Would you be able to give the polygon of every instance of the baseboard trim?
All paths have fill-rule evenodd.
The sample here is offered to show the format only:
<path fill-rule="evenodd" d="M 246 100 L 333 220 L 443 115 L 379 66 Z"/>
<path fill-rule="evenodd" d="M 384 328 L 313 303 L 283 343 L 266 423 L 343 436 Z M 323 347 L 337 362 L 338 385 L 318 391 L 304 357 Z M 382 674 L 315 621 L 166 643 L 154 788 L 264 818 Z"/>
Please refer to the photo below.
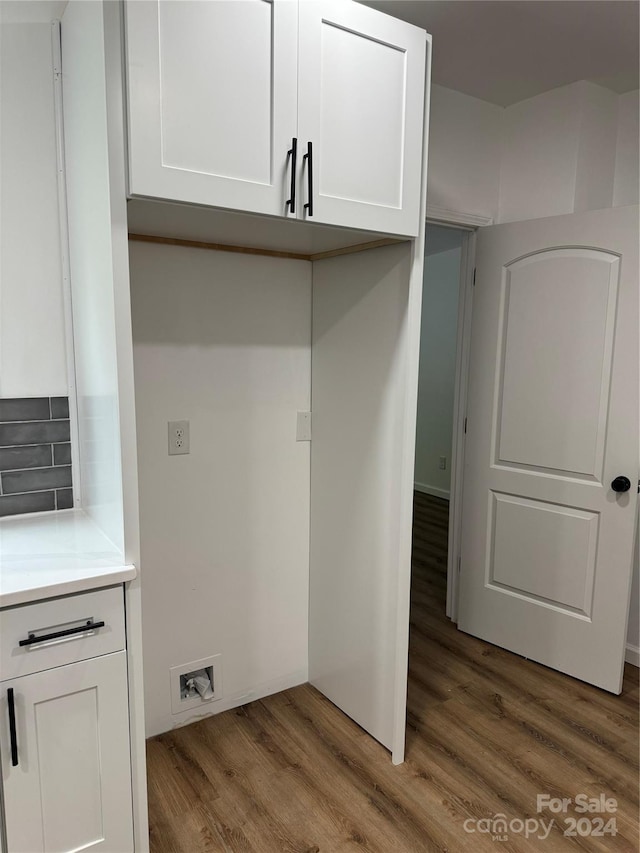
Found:
<path fill-rule="evenodd" d="M 627 663 L 629 663 L 637 667 L 640 667 L 640 647 L 631 644 L 627 644 L 626 647 L 625 659 Z"/>
<path fill-rule="evenodd" d="M 446 500 L 450 500 L 450 491 L 427 485 L 422 483 L 414 482 L 414 489 L 420 492 L 434 496 Z"/>

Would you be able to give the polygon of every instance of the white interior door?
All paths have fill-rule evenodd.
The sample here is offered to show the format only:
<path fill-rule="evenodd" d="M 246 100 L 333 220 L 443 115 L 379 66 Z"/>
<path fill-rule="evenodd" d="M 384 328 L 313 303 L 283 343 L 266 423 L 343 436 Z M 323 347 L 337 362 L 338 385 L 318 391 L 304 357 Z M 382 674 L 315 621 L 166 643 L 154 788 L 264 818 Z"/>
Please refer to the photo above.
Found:
<path fill-rule="evenodd" d="M 476 285 L 474 295 L 464 476 L 459 629 L 617 694 L 621 688 L 632 564 L 638 476 L 638 207 L 627 207 L 483 228 L 478 232 Z M 631 481 L 629 490 L 616 493 L 611 483 L 621 475 Z"/>
<path fill-rule="evenodd" d="M 128 721 L 126 652 L 116 653 L 60 667 L 2 683 L 0 742 L 2 753 L 2 770 L 8 850 L 14 853 L 63 853 L 81 850 L 126 853 L 133 850 L 133 841 Z M 8 728 L 8 689 L 13 689 L 16 728 L 17 764 L 13 763 Z"/>
<path fill-rule="evenodd" d="M 353 2 L 304 0 L 300 4 L 299 93 L 299 144 L 306 154 L 308 142 L 312 142 L 312 158 L 304 163 L 300 196 L 313 207 L 300 208 L 300 215 L 319 222 L 413 236 L 418 235 L 424 106 L 426 35 L 423 30 Z M 311 199 L 307 180 L 311 171 Z"/>
<path fill-rule="evenodd" d="M 284 0 L 149 0 L 126 3 L 127 64 L 128 68 L 130 188 L 132 194 L 283 216 L 291 213 L 289 206 L 291 160 L 287 153 L 297 130 L 297 3 Z"/>

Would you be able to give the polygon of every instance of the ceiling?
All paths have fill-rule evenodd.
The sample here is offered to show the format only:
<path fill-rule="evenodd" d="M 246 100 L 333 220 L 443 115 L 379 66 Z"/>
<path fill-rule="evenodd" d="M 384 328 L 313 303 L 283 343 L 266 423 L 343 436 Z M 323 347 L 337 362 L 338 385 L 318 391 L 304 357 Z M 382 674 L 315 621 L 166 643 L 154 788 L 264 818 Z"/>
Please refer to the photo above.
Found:
<path fill-rule="evenodd" d="M 501 106 L 506 106 L 560 86 L 580 80 L 590 80 L 620 93 L 637 89 L 639 84 L 639 3 L 634 0 L 360 0 L 370 6 L 424 28 L 433 36 L 433 82 Z"/>
<path fill-rule="evenodd" d="M 620 93 L 637 89 L 639 85 L 639 2 L 635 0 L 360 0 L 371 6 L 424 28 L 433 35 L 433 82 L 501 106 L 506 106 L 551 89 L 584 79 L 593 81 Z M 0 0 L 0 17 L 3 22 L 51 20 L 60 17 L 66 5 L 66 0 Z"/>

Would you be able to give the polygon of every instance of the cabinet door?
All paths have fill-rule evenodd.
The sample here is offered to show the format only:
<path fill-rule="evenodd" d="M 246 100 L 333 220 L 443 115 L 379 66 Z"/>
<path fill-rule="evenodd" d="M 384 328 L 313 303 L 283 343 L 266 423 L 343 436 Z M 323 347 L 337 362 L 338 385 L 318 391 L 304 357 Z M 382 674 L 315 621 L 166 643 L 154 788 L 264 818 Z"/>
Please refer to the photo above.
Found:
<path fill-rule="evenodd" d="M 413 236 L 418 235 L 423 144 L 426 38 L 423 30 L 353 2 L 319 2 L 303 0 L 300 4 L 299 79 L 299 144 L 305 153 L 307 143 L 312 141 L 312 211 L 301 207 L 302 214 L 319 222 Z M 308 203 L 308 159 L 305 164 L 303 192 Z"/>
<path fill-rule="evenodd" d="M 126 2 L 126 25 L 129 122 L 129 194 L 284 216 L 289 214 L 290 162 L 289 152 L 297 125 L 297 3 L 290 0 L 151 0 Z"/>
<path fill-rule="evenodd" d="M 132 816 L 128 722 L 126 655 L 124 651 L 34 674 L 2 683 L 0 742 L 8 850 L 12 853 L 62 853 L 79 850 L 125 853 L 133 850 Z M 12 763 L 8 691 L 13 690 L 16 726 L 17 766 Z"/>

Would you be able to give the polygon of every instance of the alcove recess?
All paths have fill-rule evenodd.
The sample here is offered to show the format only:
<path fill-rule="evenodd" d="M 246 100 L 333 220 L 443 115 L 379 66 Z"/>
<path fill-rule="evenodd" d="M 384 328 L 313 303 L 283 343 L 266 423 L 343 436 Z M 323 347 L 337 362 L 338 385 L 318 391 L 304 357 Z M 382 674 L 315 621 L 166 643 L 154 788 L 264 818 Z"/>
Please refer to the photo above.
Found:
<path fill-rule="evenodd" d="M 147 199 L 129 199 L 127 209 L 129 240 L 134 241 L 183 246 L 229 252 L 314 261 L 409 241 L 406 237 L 396 237 L 381 233 L 328 226 L 296 219 L 262 216 L 226 210 Z"/>

